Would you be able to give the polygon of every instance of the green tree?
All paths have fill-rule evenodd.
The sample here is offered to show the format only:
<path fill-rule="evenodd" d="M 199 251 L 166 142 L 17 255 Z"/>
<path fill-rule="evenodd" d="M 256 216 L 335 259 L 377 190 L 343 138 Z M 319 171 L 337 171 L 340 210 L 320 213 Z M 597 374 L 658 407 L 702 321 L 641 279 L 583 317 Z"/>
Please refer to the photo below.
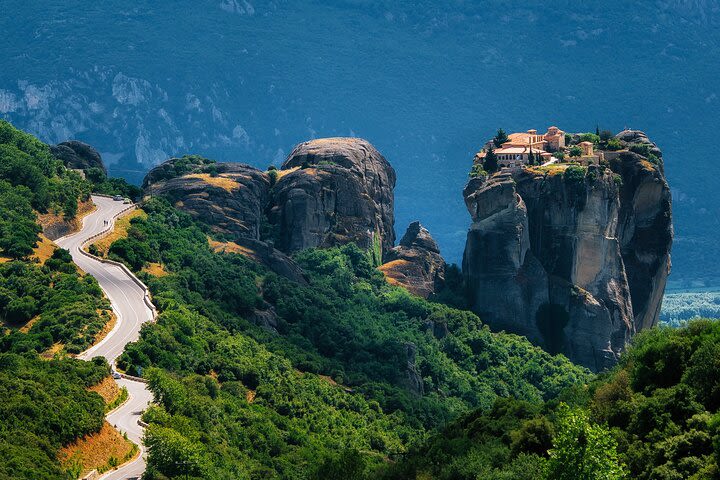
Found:
<path fill-rule="evenodd" d="M 327 459 L 321 464 L 315 476 L 316 479 L 331 480 L 361 480 L 367 478 L 366 471 L 367 465 L 367 461 L 360 452 L 354 449 L 345 449 L 338 454 Z"/>
<path fill-rule="evenodd" d="M 601 142 L 606 143 L 615 136 L 614 135 L 611 130 L 603 130 L 598 134 L 601 141 Z"/>
<path fill-rule="evenodd" d="M 623 146 L 619 140 L 615 138 L 610 138 L 607 142 L 607 149 L 613 151 L 622 150 Z"/>
<path fill-rule="evenodd" d="M 584 181 L 586 169 L 584 167 L 577 165 L 569 165 L 563 174 L 563 179 L 567 182 L 571 184 L 579 184 Z"/>
<path fill-rule="evenodd" d="M 196 477 L 203 476 L 207 470 L 207 464 L 201 444 L 190 440 L 174 429 L 161 427 L 153 424 L 148 427 L 145 434 L 144 443 L 148 450 L 148 463 L 162 474 L 171 477 L 177 477 L 184 475 Z"/>
<path fill-rule="evenodd" d="M 502 144 L 508 141 L 508 137 L 505 131 L 501 128 L 496 131 L 498 132 L 497 133 L 495 137 L 494 137 L 492 141 L 496 148 L 500 148 Z"/>
<path fill-rule="evenodd" d="M 570 157 L 580 157 L 582 154 L 582 148 L 576 145 L 570 148 L 569 153 Z"/>
<path fill-rule="evenodd" d="M 531 147 L 528 154 L 528 164 L 530 165 L 534 165 L 536 162 L 536 156 L 533 152 Z M 537 155 L 538 161 L 539 159 L 539 155 Z"/>
<path fill-rule="evenodd" d="M 67 196 L 63 204 L 63 209 L 64 217 L 69 220 L 74 218 L 77 214 L 78 208 L 77 197 Z"/>
<path fill-rule="evenodd" d="M 84 171 L 85 175 L 88 180 L 95 184 L 101 183 L 107 180 L 107 177 L 105 173 L 101 168 L 96 167 L 92 167 Z"/>
<path fill-rule="evenodd" d="M 600 142 L 600 138 L 599 134 L 595 134 L 588 132 L 580 135 L 579 140 L 579 142 L 583 142 L 588 141 L 596 144 Z"/>
<path fill-rule="evenodd" d="M 274 186 L 277 182 L 279 175 L 278 171 L 274 166 L 270 166 L 274 168 L 269 168 L 267 173 L 268 173 L 269 180 L 270 182 L 270 186 Z"/>
<path fill-rule="evenodd" d="M 607 428 L 590 422 L 586 411 L 578 409 L 572 409 L 563 403 L 559 408 L 559 421 L 558 430 L 553 442 L 553 447 L 549 452 L 550 457 L 546 476 L 548 480 L 610 480 L 626 478 L 626 470 L 619 458 L 616 450 L 617 446 L 616 442 Z"/>
<path fill-rule="evenodd" d="M 476 163 L 475 162 L 471 168 L 469 175 L 469 178 L 476 178 L 480 176 L 486 175 L 487 173 L 484 169 L 482 164 Z"/>
<path fill-rule="evenodd" d="M 497 156 L 494 151 L 494 150 L 491 146 L 487 152 L 485 158 L 483 166 L 485 171 L 489 173 L 495 173 L 498 169 L 498 165 Z"/>

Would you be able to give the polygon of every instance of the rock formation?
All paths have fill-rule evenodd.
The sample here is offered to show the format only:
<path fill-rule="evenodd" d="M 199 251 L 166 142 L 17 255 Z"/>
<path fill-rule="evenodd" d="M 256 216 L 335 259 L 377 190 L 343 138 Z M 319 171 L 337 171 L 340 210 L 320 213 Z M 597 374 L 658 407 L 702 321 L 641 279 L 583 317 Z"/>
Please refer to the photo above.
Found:
<path fill-rule="evenodd" d="M 428 231 L 418 222 L 412 222 L 397 247 L 390 249 L 386 256 L 386 262 L 380 268 L 386 277 L 389 283 L 402 286 L 412 293 L 425 298 L 438 291 L 444 283 L 445 263 L 439 252 L 439 247 Z"/>
<path fill-rule="evenodd" d="M 215 249 L 240 253 L 266 266 L 271 270 L 298 282 L 306 282 L 301 269 L 286 255 L 273 247 L 272 243 L 261 240 L 263 228 L 267 228 L 265 212 L 270 190 L 270 180 L 267 174 L 251 166 L 238 163 L 216 163 L 197 156 L 170 159 L 151 170 L 144 180 L 143 187 L 146 196 L 162 196 L 168 199 L 173 205 L 196 219 L 209 225 L 216 232 L 233 239 L 232 244 L 219 244 Z"/>
<path fill-rule="evenodd" d="M 656 158 L 654 165 L 647 157 L 628 151 L 608 152 L 608 166 L 591 165 L 583 169 L 558 166 L 548 169 L 532 168 L 473 179 L 465 186 L 464 197 L 472 219 L 463 261 L 463 270 L 472 307 L 491 327 L 521 334 L 552 352 L 562 352 L 574 361 L 597 371 L 613 365 L 633 333 L 656 323 L 669 269 L 672 237 L 670 192 L 662 170 L 661 154 L 642 132 L 623 132 L 617 136 L 624 143 L 647 143 Z"/>
<path fill-rule="evenodd" d="M 309 141 L 296 146 L 282 166 L 280 178 L 273 189 L 273 205 L 270 210 L 269 221 L 279 227 L 278 248 L 289 253 L 311 247 L 327 247 L 353 242 L 362 248 L 372 248 L 378 245 L 383 253 L 393 247 L 395 239 L 394 230 L 394 188 L 396 179 L 394 170 L 384 157 L 367 141 L 355 138 L 329 138 Z"/>
<path fill-rule="evenodd" d="M 296 146 L 280 170 L 264 172 L 248 165 L 237 163 L 218 163 L 196 156 L 173 158 L 152 169 L 145 178 L 143 185 L 145 195 L 158 195 L 169 199 L 173 205 L 208 225 L 215 231 L 233 240 L 235 250 L 243 252 L 277 272 L 295 279 L 302 273 L 286 254 L 310 247 L 326 247 L 354 242 L 362 248 L 373 249 L 380 256 L 391 249 L 394 243 L 393 191 L 395 183 L 395 172 L 381 154 L 365 140 L 352 138 L 330 138 L 310 141 Z"/>
<path fill-rule="evenodd" d="M 86 170 L 90 168 L 99 168 L 106 174 L 108 173 L 99 153 L 91 146 L 85 143 L 75 140 L 71 140 L 56 145 L 50 146 L 51 152 L 55 157 L 63 161 L 66 167 L 73 169 L 77 169 Z"/>
<path fill-rule="evenodd" d="M 268 175 L 253 167 L 239 163 L 213 163 L 199 157 L 172 158 L 151 170 L 145 178 L 143 186 L 146 195 L 164 196 L 178 207 L 195 218 L 208 224 L 219 233 L 228 234 L 238 238 L 260 239 L 260 231 L 265 220 L 265 209 L 269 198 L 270 182 Z"/>

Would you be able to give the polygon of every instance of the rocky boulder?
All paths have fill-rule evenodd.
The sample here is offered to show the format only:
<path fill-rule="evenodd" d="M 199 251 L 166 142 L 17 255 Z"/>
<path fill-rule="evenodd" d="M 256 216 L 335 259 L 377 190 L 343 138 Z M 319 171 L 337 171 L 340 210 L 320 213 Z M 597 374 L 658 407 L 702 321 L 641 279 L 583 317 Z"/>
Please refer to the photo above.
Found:
<path fill-rule="evenodd" d="M 379 250 L 384 254 L 394 246 L 394 189 L 396 178 L 394 169 L 380 153 L 367 141 L 356 138 L 328 138 L 309 141 L 296 146 L 282 166 L 278 180 L 272 191 L 272 205 L 269 211 L 270 222 L 278 227 L 277 248 L 289 253 L 312 247 L 327 247 L 353 242 L 362 248 Z"/>
<path fill-rule="evenodd" d="M 416 295 L 426 298 L 440 289 L 444 283 L 445 263 L 440 254 L 439 247 L 428 231 L 418 222 L 413 222 L 408 227 L 398 246 L 389 250 L 386 256 L 386 262 L 380 268 L 389 283 L 401 286 Z"/>
<path fill-rule="evenodd" d="M 50 146 L 51 153 L 57 158 L 63 161 L 66 167 L 74 169 L 86 170 L 90 168 L 99 168 L 107 175 L 107 171 L 100 154 L 91 146 L 85 143 L 75 140 L 71 140 L 56 145 Z"/>
<path fill-rule="evenodd" d="M 197 156 L 188 156 L 170 159 L 154 168 L 148 173 L 143 183 L 145 196 L 164 196 L 175 206 L 208 225 L 216 232 L 232 239 L 238 251 L 254 252 L 252 257 L 278 273 L 303 282 L 301 269 L 286 255 L 309 247 L 327 247 L 355 242 L 362 248 L 371 249 L 380 257 L 394 246 L 393 192 L 396 173 L 382 155 L 367 141 L 354 138 L 332 138 L 312 141 L 297 145 L 280 170 L 264 172 L 242 163 L 219 163 Z"/>
<path fill-rule="evenodd" d="M 463 194 L 472 219 L 463 260 L 463 269 L 472 308 L 495 329 L 519 333 L 553 353 L 563 353 L 576 362 L 598 371 L 613 365 L 631 337 L 638 331 L 656 324 L 670 264 L 669 252 L 672 241 L 670 193 L 659 164 L 632 152 L 620 152 L 606 166 L 534 168 L 470 180 Z"/>
<path fill-rule="evenodd" d="M 260 239 L 260 231 L 265 221 L 265 209 L 269 199 L 270 181 L 267 174 L 249 165 L 238 163 L 217 163 L 198 158 L 183 157 L 171 159 L 156 167 L 149 172 L 144 181 L 145 195 L 166 197 L 178 208 L 188 213 L 193 217 L 210 225 L 216 232 L 240 238 Z"/>
<path fill-rule="evenodd" d="M 145 196 L 163 196 L 177 208 L 211 227 L 214 231 L 234 240 L 228 243 L 216 242 L 215 250 L 242 254 L 277 273 L 300 283 L 306 282 L 303 272 L 295 262 L 282 252 L 274 248 L 272 242 L 262 241 L 263 231 L 268 229 L 265 213 L 270 197 L 270 180 L 267 174 L 249 165 L 238 163 L 217 163 L 197 156 L 170 159 L 149 172 L 143 183 Z"/>
<path fill-rule="evenodd" d="M 662 157 L 662 152 L 654 142 L 652 142 L 644 132 L 637 130 L 623 130 L 614 137 L 627 146 L 640 145 L 647 145 L 649 149 L 649 153 L 656 155 L 658 157 Z"/>

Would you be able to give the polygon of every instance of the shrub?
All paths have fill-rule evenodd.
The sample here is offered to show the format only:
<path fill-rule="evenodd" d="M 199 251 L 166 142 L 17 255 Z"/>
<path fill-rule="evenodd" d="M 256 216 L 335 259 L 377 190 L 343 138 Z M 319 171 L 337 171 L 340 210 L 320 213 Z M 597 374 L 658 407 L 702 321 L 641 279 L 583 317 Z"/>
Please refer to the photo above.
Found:
<path fill-rule="evenodd" d="M 629 146 L 629 150 L 632 152 L 642 156 L 647 157 L 650 153 L 650 146 L 646 144 L 633 144 Z"/>
<path fill-rule="evenodd" d="M 623 147 L 622 143 L 617 139 L 613 138 L 612 138 L 607 141 L 607 145 L 606 146 L 608 150 L 614 151 L 621 150 Z"/>
<path fill-rule="evenodd" d="M 581 156 L 583 151 L 581 147 L 575 145 L 570 148 L 569 153 L 570 157 L 579 157 Z"/>
<path fill-rule="evenodd" d="M 589 133 L 584 133 L 579 136 L 579 142 L 581 142 L 588 141 L 593 143 L 596 144 L 600 142 L 600 136 L 596 134 L 588 132 Z"/>
<path fill-rule="evenodd" d="M 585 167 L 581 167 L 580 165 L 571 165 L 567 167 L 563 173 L 563 178 L 566 182 L 571 183 L 582 183 L 585 179 Z"/>
<path fill-rule="evenodd" d="M 487 172 L 484 170 L 482 165 L 480 164 L 473 164 L 473 165 L 469 173 L 469 178 L 476 178 L 482 176 L 486 176 Z"/>

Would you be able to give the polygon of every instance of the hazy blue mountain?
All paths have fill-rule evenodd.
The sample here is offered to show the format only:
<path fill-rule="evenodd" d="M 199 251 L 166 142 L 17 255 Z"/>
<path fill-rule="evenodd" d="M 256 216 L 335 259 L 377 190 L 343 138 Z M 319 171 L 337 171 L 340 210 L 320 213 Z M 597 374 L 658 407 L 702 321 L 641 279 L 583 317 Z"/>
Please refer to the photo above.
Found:
<path fill-rule="evenodd" d="M 73 0 L 38 2 L 4 1 L 1 18 L 0 116 L 52 143 L 75 137 L 98 147 L 112 172 L 136 181 L 154 164 L 172 155 L 193 152 L 224 161 L 242 161 L 261 167 L 280 163 L 295 143 L 313 137 L 337 135 L 366 137 L 394 164 L 399 176 L 396 198 L 398 232 L 416 218 L 429 228 L 450 261 L 459 261 L 470 221 L 460 195 L 474 151 L 500 126 L 510 131 L 556 125 L 568 131 L 633 128 L 644 130 L 664 150 L 667 175 L 673 189 L 676 235 L 671 282 L 718 284 L 716 232 L 720 226 L 719 163 L 716 137 L 720 119 L 720 2 L 716 0 L 609 2 L 534 1 L 514 2 L 337 0 L 333 2 L 306 1 L 210 0 L 99 2 Z"/>

